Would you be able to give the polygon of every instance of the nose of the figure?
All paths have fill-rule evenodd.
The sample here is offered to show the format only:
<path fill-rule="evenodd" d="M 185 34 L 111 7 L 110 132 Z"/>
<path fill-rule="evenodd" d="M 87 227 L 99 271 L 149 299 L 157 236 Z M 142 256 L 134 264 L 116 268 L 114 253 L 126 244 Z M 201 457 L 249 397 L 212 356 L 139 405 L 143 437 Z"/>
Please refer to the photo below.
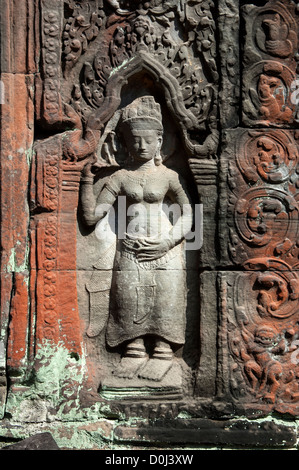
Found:
<path fill-rule="evenodd" d="M 139 143 L 139 147 L 141 151 L 142 151 L 146 150 L 146 143 L 144 138 L 141 138 Z"/>

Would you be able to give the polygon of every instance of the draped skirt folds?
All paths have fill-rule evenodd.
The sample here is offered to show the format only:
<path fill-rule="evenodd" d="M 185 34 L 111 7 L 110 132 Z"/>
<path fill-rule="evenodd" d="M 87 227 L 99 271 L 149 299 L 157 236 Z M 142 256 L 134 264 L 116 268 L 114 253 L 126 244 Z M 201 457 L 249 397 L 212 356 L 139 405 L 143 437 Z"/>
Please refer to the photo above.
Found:
<path fill-rule="evenodd" d="M 154 335 L 174 344 L 181 345 L 185 342 L 186 306 L 186 275 L 183 245 L 179 245 L 172 249 L 167 254 L 156 260 L 148 262 L 138 262 L 134 254 L 127 252 L 120 240 L 115 260 L 111 292 L 111 307 L 106 334 L 107 344 L 113 348 L 124 342 L 146 335 Z"/>

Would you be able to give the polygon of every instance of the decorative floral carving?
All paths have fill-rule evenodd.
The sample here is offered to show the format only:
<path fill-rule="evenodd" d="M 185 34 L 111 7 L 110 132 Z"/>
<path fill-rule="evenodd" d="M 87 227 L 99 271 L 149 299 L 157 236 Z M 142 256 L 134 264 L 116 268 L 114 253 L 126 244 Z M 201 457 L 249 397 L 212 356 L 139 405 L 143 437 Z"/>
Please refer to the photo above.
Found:
<path fill-rule="evenodd" d="M 41 297 L 40 302 L 41 308 L 40 313 L 40 317 L 38 321 L 39 329 L 39 337 L 52 340 L 57 344 L 59 337 L 59 332 L 57 310 L 56 289 L 57 291 L 57 276 L 56 272 L 57 266 L 57 234 L 58 220 L 57 215 L 50 215 L 45 222 L 43 232 L 43 255 L 41 289 Z"/>
<path fill-rule="evenodd" d="M 269 130 L 266 134 L 261 131 L 250 131 L 247 138 L 241 138 L 237 153 L 237 163 L 239 168 L 247 182 L 253 184 L 259 181 L 265 183 L 270 183 L 277 184 L 285 182 L 295 173 L 298 162 L 298 150 L 294 140 L 285 131 L 279 130 L 273 131 Z"/>
<path fill-rule="evenodd" d="M 43 114 L 45 119 L 50 123 L 55 122 L 59 120 L 61 101 L 59 90 L 60 86 L 59 78 L 60 72 L 60 22 L 59 13 L 53 10 L 50 4 L 45 0 L 43 2 L 42 32 L 43 42 L 43 62 L 44 84 Z"/>
<path fill-rule="evenodd" d="M 267 404 L 279 408 L 282 401 L 296 405 L 299 399 L 299 388 L 297 378 L 299 370 L 298 365 L 293 360 L 293 353 L 296 348 L 296 339 L 299 333 L 298 326 L 298 274 L 292 270 L 286 263 L 270 258 L 256 258 L 248 261 L 246 266 L 249 271 L 242 274 L 236 274 L 229 296 L 228 322 L 227 327 L 229 354 L 231 354 L 230 381 L 231 391 L 236 398 Z"/>
<path fill-rule="evenodd" d="M 51 211 L 57 210 L 58 206 L 59 188 L 59 167 L 60 159 L 58 155 L 53 155 L 48 151 L 44 164 L 44 207 Z"/>
<path fill-rule="evenodd" d="M 296 201 L 291 198 L 287 193 L 275 189 L 261 188 L 262 189 L 254 188 L 245 192 L 237 202 L 235 208 L 235 221 L 239 235 L 250 245 L 259 246 L 274 245 L 279 241 L 296 237 L 297 230 L 298 208 Z"/>
<path fill-rule="evenodd" d="M 63 48 L 64 60 L 64 72 L 66 76 L 78 61 L 82 54 L 86 52 L 90 42 L 96 38 L 103 23 L 104 12 L 99 6 L 99 2 L 80 3 L 69 0 L 69 8 L 73 11 L 72 16 L 68 18 L 64 28 L 63 38 L 64 50 Z"/>
<path fill-rule="evenodd" d="M 287 255 L 296 243 L 298 228 L 298 205 L 296 200 L 282 190 L 261 187 L 249 189 L 245 192 L 235 201 L 234 210 L 232 214 L 235 228 L 231 232 L 231 242 L 235 246 L 235 250 L 230 250 L 231 257 L 238 259 L 241 248 L 238 244 L 243 241 L 243 250 L 253 253 L 256 249 L 263 249 L 263 253 L 270 256 L 277 255 Z M 235 243 L 233 243 L 234 236 L 236 239 Z"/>
<path fill-rule="evenodd" d="M 298 148 L 293 134 L 284 130 L 255 130 L 238 133 L 238 143 L 235 149 L 237 160 L 228 162 L 227 182 L 229 187 L 229 202 L 227 211 L 229 231 L 229 252 L 231 259 L 242 264 L 246 259 L 257 256 L 258 252 L 264 255 L 281 257 L 294 265 L 298 256 L 298 169 Z"/>
<path fill-rule="evenodd" d="M 101 47 L 92 61 L 86 61 L 83 66 L 82 80 L 80 93 L 76 84 L 72 93 L 78 98 L 72 101 L 72 105 L 76 108 L 85 121 L 92 108 L 97 109 L 104 103 L 107 83 L 116 69 L 132 59 L 140 53 L 145 53 L 164 67 L 177 81 L 177 86 L 183 94 L 184 106 L 193 113 L 198 122 L 198 127 L 203 127 L 214 99 L 215 91 L 214 85 L 218 78 L 215 59 L 215 25 L 212 14 L 213 8 L 210 2 L 204 2 L 200 5 L 188 6 L 183 12 L 175 2 L 147 2 L 135 11 L 128 11 L 126 15 L 125 10 L 116 8 L 119 16 L 111 15 L 105 25 L 105 30 L 101 31 L 102 42 Z M 187 41 L 173 39 L 173 32 L 175 20 L 180 22 L 188 37 Z"/>

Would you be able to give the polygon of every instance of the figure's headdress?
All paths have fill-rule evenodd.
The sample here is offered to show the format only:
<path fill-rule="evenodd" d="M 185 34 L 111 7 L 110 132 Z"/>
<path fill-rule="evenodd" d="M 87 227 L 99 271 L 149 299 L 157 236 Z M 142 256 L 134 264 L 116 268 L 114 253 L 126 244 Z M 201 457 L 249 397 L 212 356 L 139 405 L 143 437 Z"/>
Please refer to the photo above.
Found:
<path fill-rule="evenodd" d="M 161 131 L 163 130 L 161 109 L 159 104 L 156 102 L 152 96 L 144 96 L 134 100 L 134 101 L 123 109 L 121 121 L 124 125 L 138 129 L 145 129 Z"/>

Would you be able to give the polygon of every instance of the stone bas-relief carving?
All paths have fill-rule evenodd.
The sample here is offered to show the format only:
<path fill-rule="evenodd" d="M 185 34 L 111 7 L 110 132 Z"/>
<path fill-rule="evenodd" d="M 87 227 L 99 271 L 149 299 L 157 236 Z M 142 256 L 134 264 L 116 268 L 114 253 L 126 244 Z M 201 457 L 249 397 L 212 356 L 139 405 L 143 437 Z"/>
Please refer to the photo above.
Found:
<path fill-rule="evenodd" d="M 75 415 L 87 430 L 101 435 L 102 442 L 128 442 L 138 427 L 128 434 L 127 417 L 142 421 L 146 433 L 154 419 L 170 427 L 175 440 L 178 427 L 203 430 L 197 419 L 204 418 L 210 423 L 227 417 L 264 416 L 273 412 L 298 416 L 298 157 L 297 108 L 291 87 L 298 73 L 298 4 L 292 0 L 270 1 L 261 5 L 235 0 L 154 0 L 146 1 L 124 0 L 44 0 L 25 2 L 2 0 L 8 14 L 21 11 L 28 22 L 29 47 L 21 62 L 18 52 L 23 45 L 7 48 L 6 66 L 15 54 L 17 58 L 11 77 L 3 75 L 7 96 L 15 106 L 7 106 L 1 116 L 1 146 L 4 150 L 1 163 L 2 237 L 0 368 L 0 414 L 21 423 L 73 423 Z M 187 251 L 188 231 L 198 203 L 203 203 L 203 246 Z M 27 59 L 36 56 L 36 67 L 17 69 Z M 179 208 L 179 219 L 167 217 L 172 206 Z M 171 236 L 182 222 L 183 230 L 177 238 Z M 192 202 L 193 214 L 180 210 Z M 19 30 L 14 16 L 10 30 Z M 113 435 L 117 419 L 122 427 Z M 118 223 L 113 231 L 113 215 Z"/>
<path fill-rule="evenodd" d="M 113 262 L 112 274 L 107 273 L 107 279 L 111 276 L 110 304 L 106 302 L 106 312 L 102 302 L 95 306 L 91 298 L 91 316 L 88 335 L 93 337 L 100 333 L 100 329 L 105 322 L 102 317 L 108 313 L 106 336 L 107 345 L 113 348 L 122 345 L 123 350 L 121 362 L 113 372 L 114 376 L 122 378 L 134 378 L 161 381 L 173 364 L 174 354 L 173 348 L 183 345 L 185 341 L 186 303 L 186 288 L 185 255 L 182 243 L 192 226 L 192 216 L 191 201 L 184 184 L 177 173 L 163 165 L 160 152 L 163 136 L 162 117 L 160 107 L 151 96 L 145 96 L 135 100 L 122 110 L 120 121 L 120 131 L 124 137 L 128 163 L 126 167 L 118 170 L 110 177 L 99 195 L 93 195 L 93 177 L 87 169 L 83 178 L 81 197 L 84 223 L 93 226 L 102 219 L 120 196 L 125 197 L 125 209 L 127 214 L 126 231 L 109 248 Z M 173 226 L 162 206 L 166 198 L 176 205 L 181 214 Z M 94 276 L 87 287 L 92 297 L 103 288 L 98 277 L 99 286 L 96 286 Z M 97 262 L 98 268 L 105 269 L 105 258 Z"/>
<path fill-rule="evenodd" d="M 258 125 L 263 126 L 286 127 L 293 126 L 296 121 L 296 107 L 291 95 L 293 83 L 296 79 L 297 57 L 295 53 L 298 39 L 298 25 L 296 21 L 295 6 L 292 2 L 282 2 L 270 1 L 258 9 L 252 5 L 243 5 L 242 11 L 246 29 L 244 55 L 243 59 L 245 72 L 243 80 L 243 122 L 250 127 Z"/>
<path fill-rule="evenodd" d="M 290 268 L 274 259 L 261 259 L 248 261 L 248 266 L 251 270 L 254 263 L 261 271 L 230 275 L 226 277 L 228 296 L 227 310 L 223 317 L 223 324 L 227 333 L 229 362 L 227 384 L 234 401 L 241 407 L 253 410 L 264 409 L 268 411 L 275 410 L 296 415 L 298 411 L 299 390 L 298 385 L 298 361 L 297 357 L 298 333 L 298 272 L 292 272 Z"/>
<path fill-rule="evenodd" d="M 206 2 L 184 6 L 169 2 L 149 2 L 134 9 L 131 4 L 117 8 L 110 3 L 94 4 L 95 12 L 91 16 L 90 1 L 80 6 L 70 2 L 71 17 L 64 27 L 64 76 L 71 85 L 70 77 L 74 75 L 75 87 L 69 90 L 71 97 L 68 113 L 77 123 L 76 130 L 64 140 L 64 155 L 70 163 L 92 155 L 83 172 L 79 219 L 79 226 L 86 224 L 88 211 L 94 211 L 91 180 L 93 182 L 97 208 L 104 200 L 110 183 L 116 196 L 123 195 L 134 204 L 140 204 L 140 185 L 145 195 L 146 206 L 152 197 L 151 209 L 162 203 L 165 195 L 181 209 L 185 204 L 179 192 L 182 176 L 188 172 L 188 191 L 197 193 L 188 164 L 188 156 L 193 156 L 191 171 L 199 175 L 202 169 L 204 176 L 202 180 L 207 192 L 209 184 L 215 185 L 216 162 L 215 154 L 218 143 L 218 131 L 214 105 L 217 92 L 214 83 L 218 77 L 215 64 L 213 5 Z M 107 377 L 111 376 L 117 386 L 130 387 L 137 381 L 137 387 L 163 386 L 166 398 L 181 391 L 182 377 L 178 358 L 188 337 L 188 361 L 194 369 L 199 339 L 191 325 L 198 325 L 198 308 L 195 304 L 197 285 L 197 254 L 189 255 L 194 271 L 186 270 L 184 250 L 177 239 L 174 247 L 172 241 L 162 238 L 157 246 L 147 247 L 147 252 L 156 251 L 157 259 L 142 260 L 134 257 L 138 245 L 152 243 L 151 239 L 143 241 L 137 240 L 114 240 L 110 247 L 104 243 L 98 245 L 102 255 L 95 257 L 97 248 L 79 233 L 78 246 L 78 285 L 80 312 L 87 322 L 86 334 L 92 357 L 101 351 L 103 359 L 99 367 L 93 358 L 92 368 L 105 369 L 102 375 L 106 389 Z M 136 104 L 137 113 L 144 117 L 142 127 L 155 112 L 155 105 L 147 106 L 145 96 L 154 96 L 162 105 L 165 130 L 159 124 L 159 133 L 163 131 L 163 163 L 156 157 L 156 165 L 151 164 L 145 175 L 141 175 L 141 169 L 134 169 L 128 151 L 132 143 L 127 142 L 119 124 L 123 119 L 123 109 L 139 95 L 144 100 L 145 112 Z M 81 245 L 91 254 L 92 262 L 88 265 L 80 260 Z M 82 45 L 72 53 L 72 38 Z M 114 172 L 110 182 L 105 180 L 107 171 Z M 96 179 L 90 179 L 89 168 L 96 173 Z M 150 197 L 147 187 L 152 185 L 152 179 L 155 183 Z M 184 230 L 188 232 L 188 224 L 184 213 Z M 169 301 L 169 284 L 172 288 L 173 300 Z M 161 225 L 166 232 L 169 224 L 166 220 Z M 88 270 L 93 270 L 92 275 L 86 280 Z M 106 201 L 112 204 L 114 200 L 111 195 Z M 84 57 L 86 46 L 91 52 Z M 115 364 L 121 355 L 120 366 Z M 162 135 L 157 139 L 162 146 Z M 128 188 L 137 184 L 137 190 Z M 200 139 L 193 139 L 198 132 Z M 174 167 L 178 173 L 171 173 Z M 97 223 L 95 233 L 100 229 Z M 195 374 L 189 370 L 186 375 Z M 152 134 L 155 128 L 147 131 Z"/>
<path fill-rule="evenodd" d="M 223 274 L 221 280 L 225 285 L 225 296 L 227 300 L 222 315 L 222 330 L 228 339 L 225 348 L 227 356 L 227 393 L 231 395 L 241 409 L 256 410 L 287 412 L 294 415 L 298 414 L 298 362 L 297 357 L 298 335 L 298 190 L 297 178 L 298 154 L 297 133 L 279 129 L 268 129 L 250 130 L 238 129 L 230 132 L 232 138 L 227 148 L 227 154 L 222 156 L 222 161 L 226 170 L 227 205 L 225 215 L 227 222 L 227 236 L 223 245 L 223 257 L 227 256 L 235 265 L 241 265 L 246 272 L 240 273 Z"/>
<path fill-rule="evenodd" d="M 288 125 L 293 122 L 295 109 L 294 103 L 292 102 L 290 89 L 295 80 L 295 74 L 289 68 L 274 61 L 263 62 L 261 61 L 249 70 L 247 76 L 244 80 L 245 90 L 244 111 L 247 121 L 251 123 L 255 122 L 262 126 L 266 126 L 272 123 L 277 126 Z"/>
<path fill-rule="evenodd" d="M 250 259 L 262 256 L 276 257 L 294 267 L 298 262 L 298 249 L 297 245 L 298 233 L 298 175 L 297 171 L 298 155 L 297 134 L 288 131 L 276 130 L 267 131 L 262 129 L 250 131 L 238 129 L 231 133 L 237 137 L 237 144 L 228 145 L 226 157 L 223 153 L 223 161 L 226 167 L 226 191 L 228 202 L 225 211 L 228 229 L 228 236 L 227 245 L 223 247 L 223 258 L 228 256 L 233 263 L 243 263 Z"/>
<path fill-rule="evenodd" d="M 112 84 L 119 86 L 118 80 L 123 82 L 131 68 L 141 68 L 149 74 L 153 73 L 156 83 L 163 86 L 169 81 L 166 99 L 170 108 L 174 108 L 178 125 L 184 129 L 185 136 L 190 146 L 195 144 L 188 134 L 197 130 L 205 130 L 210 123 L 209 116 L 214 105 L 217 94 L 215 84 L 218 77 L 215 61 L 215 48 L 213 6 L 211 2 L 184 5 L 165 1 L 122 4 L 124 8 L 117 9 L 107 1 L 101 6 L 96 2 L 85 2 L 79 5 L 69 1 L 69 7 L 73 13 L 64 27 L 64 45 L 63 66 L 69 94 L 71 98 L 70 103 L 87 127 L 101 126 L 103 118 L 110 111 L 111 101 L 117 99 L 111 88 Z M 83 54 L 87 46 L 90 50 L 90 54 Z M 119 75 L 118 79 L 113 80 L 113 75 Z"/>
<path fill-rule="evenodd" d="M 42 74 L 36 106 L 37 120 L 42 137 L 37 143 L 32 175 L 32 228 L 37 227 L 37 266 L 54 271 L 37 276 L 37 287 L 40 294 L 37 298 L 37 344 L 46 340 L 65 343 L 68 335 L 73 354 L 81 356 L 82 352 L 78 344 L 87 349 L 88 375 L 86 389 L 91 387 L 98 399 L 98 385 L 111 376 L 117 384 L 137 380 L 139 388 L 157 385 L 155 392 L 167 399 L 181 396 L 183 376 L 191 394 L 198 362 L 199 338 L 196 332 L 199 324 L 197 297 L 198 254 L 187 254 L 181 242 L 190 224 L 190 215 L 184 219 L 184 233 L 174 241 L 164 237 L 168 222 L 156 236 L 157 240 L 135 238 L 128 234 L 125 240 L 116 238 L 110 242 L 97 239 L 98 231 L 105 231 L 106 216 L 101 224 L 95 223 L 95 230 L 88 228 L 88 211 L 94 211 L 93 191 L 97 208 L 111 184 L 116 197 L 122 194 L 133 202 L 129 206 L 139 205 L 141 187 L 145 197 L 145 205 L 152 208 L 173 199 L 179 208 L 184 207 L 183 193 L 186 189 L 180 178 L 187 176 L 186 186 L 195 203 L 203 185 L 207 199 L 211 187 L 213 206 L 217 204 L 216 183 L 217 164 L 216 152 L 219 141 L 216 104 L 218 75 L 215 59 L 215 8 L 212 2 L 183 4 L 169 1 L 131 2 L 74 1 L 56 2 L 55 7 L 47 0 L 42 0 Z M 126 133 L 119 130 L 127 104 L 146 97 L 144 123 L 157 112 L 160 102 L 159 129 L 147 129 L 147 133 L 159 132 L 151 146 L 163 145 L 163 160 L 156 157 L 144 174 L 132 165 L 128 151 L 132 143 L 126 142 Z M 50 220 L 58 242 L 43 241 L 44 225 Z M 67 302 L 63 298 L 58 275 L 59 270 L 66 270 L 63 276 L 70 285 Z M 134 256 L 148 243 L 145 260 Z M 59 305 L 64 306 L 66 320 L 60 322 Z M 210 254 L 207 246 L 204 259 L 215 259 L 214 249 Z M 73 306 L 74 310 L 74 328 L 70 327 L 69 316 Z M 215 239 L 215 220 L 207 238 Z M 56 134 L 50 139 L 44 138 L 45 130 Z M 169 284 L 173 290 L 173 301 L 169 303 Z M 209 218 L 214 218 L 207 204 Z M 135 191 L 128 188 L 137 184 Z M 74 225 L 76 213 L 78 226 Z M 75 281 L 77 289 L 72 292 Z"/>

